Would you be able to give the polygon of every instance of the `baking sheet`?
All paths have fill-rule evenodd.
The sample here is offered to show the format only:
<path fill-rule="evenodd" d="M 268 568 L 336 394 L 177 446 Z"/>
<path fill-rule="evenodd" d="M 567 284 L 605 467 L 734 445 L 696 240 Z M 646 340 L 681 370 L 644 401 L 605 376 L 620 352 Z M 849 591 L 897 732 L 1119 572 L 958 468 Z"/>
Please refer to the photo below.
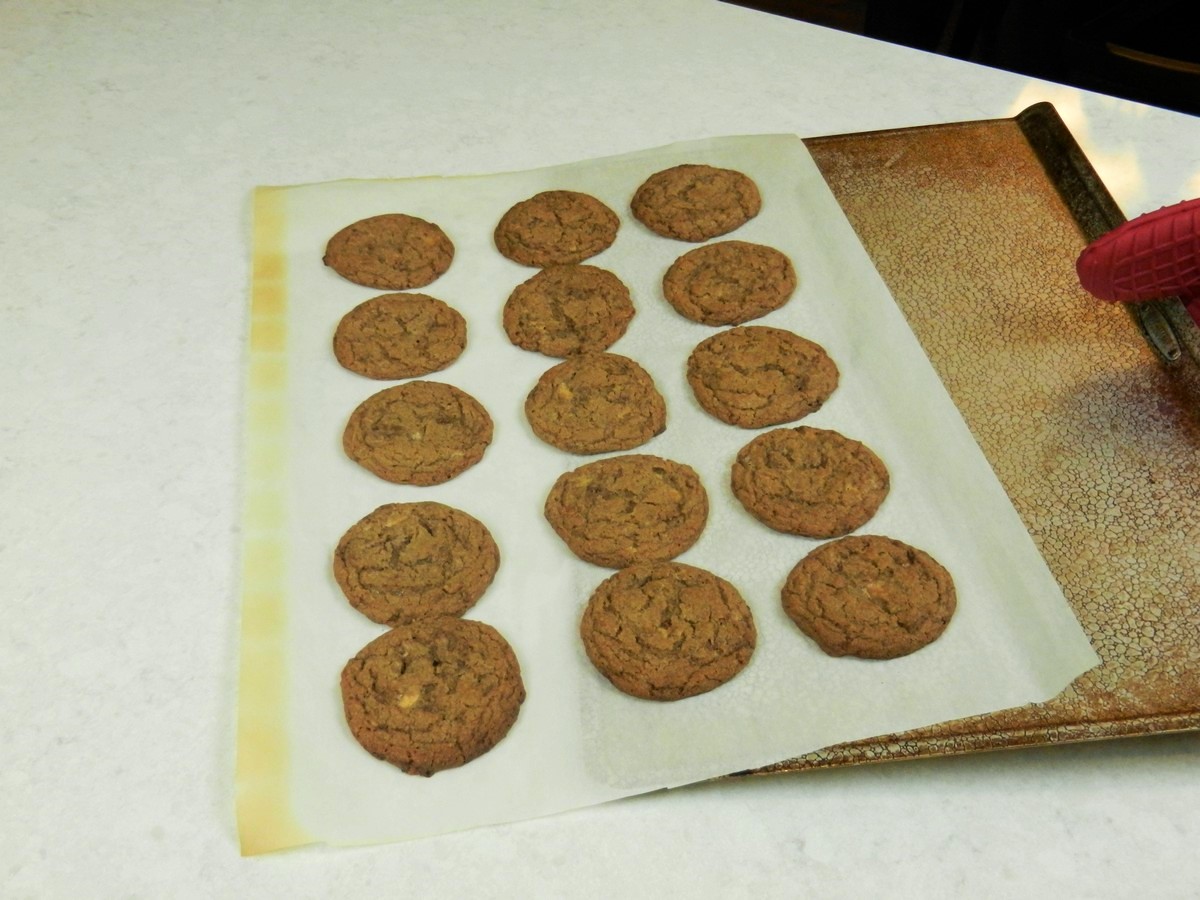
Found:
<path fill-rule="evenodd" d="M 1010 503 L 801 142 L 795 136 L 751 136 L 697 142 L 529 172 L 473 177 L 341 182 L 257 191 L 249 398 L 243 656 L 239 718 L 239 824 L 245 853 L 312 841 L 351 844 L 401 839 L 545 814 L 767 764 L 833 744 L 1051 698 L 1098 659 Z M 522 417 L 523 397 L 554 360 L 513 348 L 500 328 L 500 310 L 510 290 L 533 273 L 500 257 L 490 242 L 493 225 L 513 203 L 551 187 L 581 190 L 602 199 L 623 218 L 614 246 L 588 262 L 611 269 L 629 285 L 638 311 L 628 333 L 611 350 L 635 358 L 653 375 L 668 404 L 668 429 L 638 450 L 693 465 L 709 490 L 712 513 L 704 535 L 680 560 L 710 569 L 738 586 L 755 614 L 761 638 L 753 660 L 737 679 L 711 693 L 669 705 L 637 700 L 618 693 L 588 664 L 575 632 L 587 595 L 610 571 L 581 562 L 567 552 L 541 516 L 543 500 L 557 475 L 586 461 L 539 443 Z M 684 161 L 735 167 L 754 178 L 765 196 L 762 214 L 728 237 L 774 245 L 794 259 L 801 284 L 789 304 L 757 322 L 790 329 L 825 346 L 843 373 L 837 393 L 805 424 L 836 429 L 873 447 L 892 471 L 892 493 L 862 533 L 886 534 L 928 550 L 951 571 L 959 591 L 959 611 L 940 641 L 909 657 L 886 662 L 826 658 L 785 619 L 777 595 L 790 568 L 818 542 L 771 532 L 743 511 L 728 488 L 728 469 L 738 449 L 758 433 L 721 424 L 698 409 L 683 376 L 687 353 L 715 330 L 680 318 L 661 298 L 659 283 L 668 264 L 693 246 L 652 235 L 628 215 L 628 199 L 646 175 Z M 528 696 L 516 726 L 497 748 L 467 766 L 420 780 L 374 759 L 353 742 L 342 717 L 337 675 L 347 659 L 382 630 L 344 602 L 330 572 L 331 549 L 348 526 L 381 504 L 428 498 L 460 507 L 489 525 L 503 558 L 495 583 L 468 616 L 492 623 L 510 640 L 522 665 Z M 424 291 L 457 308 L 468 321 L 469 349 L 451 368 L 431 376 L 466 390 L 482 402 L 496 422 L 495 439 L 481 463 L 445 485 L 421 488 L 385 483 L 342 456 L 339 435 L 352 408 L 383 385 L 341 370 L 329 342 L 340 315 L 377 292 L 345 282 L 320 264 L 325 242 L 337 229 L 361 217 L 399 210 L 438 222 L 456 244 L 455 264 Z"/>
<path fill-rule="evenodd" d="M 831 746 L 757 771 L 776 772 L 1200 729 L 1200 432 L 1200 333 L 1177 299 L 1157 303 L 1187 351 L 1169 364 L 1151 347 L 1128 309 L 1096 301 L 1080 287 L 1073 263 L 1086 244 L 1125 219 L 1053 105 L 1039 102 L 1010 119 L 952 123 L 807 139 L 806 145 L 987 457 L 1102 660 L 1050 701 Z"/>

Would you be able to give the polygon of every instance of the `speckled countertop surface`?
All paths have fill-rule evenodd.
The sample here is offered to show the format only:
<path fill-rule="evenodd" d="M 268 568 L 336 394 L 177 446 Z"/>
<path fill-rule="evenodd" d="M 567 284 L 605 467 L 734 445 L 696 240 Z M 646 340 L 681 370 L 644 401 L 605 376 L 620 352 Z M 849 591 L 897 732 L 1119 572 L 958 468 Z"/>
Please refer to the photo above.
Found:
<path fill-rule="evenodd" d="M 806 136 L 1012 115 L 1037 100 L 1052 100 L 1128 216 L 1200 193 L 1200 120 L 1037 82 L 703 0 L 654 2 L 253 3 L 138 0 L 106 5 L 48 0 L 0 6 L 0 197 L 0 435 L 0 759 L 0 894 L 6 897 L 366 896 L 385 892 L 424 896 L 911 896 L 1191 896 L 1200 877 L 1194 848 L 1200 836 L 1200 738 L 1185 735 L 710 783 L 546 819 L 400 845 L 350 850 L 308 849 L 248 860 L 238 856 L 232 809 L 237 633 L 238 512 L 250 189 L 259 184 L 521 169 L 720 134 L 791 132 Z"/>

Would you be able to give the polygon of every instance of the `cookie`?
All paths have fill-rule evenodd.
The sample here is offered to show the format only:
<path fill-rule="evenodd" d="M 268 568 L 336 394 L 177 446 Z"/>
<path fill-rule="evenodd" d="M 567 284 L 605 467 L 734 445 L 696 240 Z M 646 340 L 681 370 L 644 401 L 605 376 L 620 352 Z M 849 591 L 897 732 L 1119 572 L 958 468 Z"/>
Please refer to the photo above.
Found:
<path fill-rule="evenodd" d="M 631 202 L 631 209 L 634 216 L 656 234 L 690 242 L 700 242 L 733 231 L 757 215 L 761 208 L 761 196 L 755 183 L 742 172 L 705 165 L 685 164 L 661 171 L 649 177 L 636 191 Z"/>
<path fill-rule="evenodd" d="M 537 267 L 577 263 L 596 255 L 610 246 L 616 237 L 620 222 L 617 215 L 603 203 L 590 195 L 568 190 L 553 190 L 540 193 L 515 205 L 504 214 L 494 231 L 494 242 L 501 254 L 522 265 Z"/>
<path fill-rule="evenodd" d="M 473 606 L 491 584 L 499 565 L 499 550 L 489 531 L 480 521 L 462 511 L 433 501 L 385 504 L 355 523 L 341 538 L 334 553 L 333 570 L 337 582 L 353 607 L 375 622 L 393 627 L 411 620 L 436 616 L 460 616 Z"/>
<path fill-rule="evenodd" d="M 889 659 L 910 654 L 937 639 L 946 628 L 956 608 L 956 591 L 950 574 L 928 554 L 897 540 L 878 536 L 851 536 L 819 546 L 793 567 L 782 591 L 782 604 L 789 618 L 830 656 L 850 655 L 870 659 Z"/>
<path fill-rule="evenodd" d="M 786 330 L 764 326 L 740 326 L 714 335 L 697 345 L 687 360 L 687 379 L 699 404 L 710 414 L 723 422 L 745 428 L 759 428 L 797 420 L 819 409 L 837 387 L 840 371 L 821 346 Z"/>
<path fill-rule="evenodd" d="M 777 531 L 815 538 L 829 538 L 846 534 L 867 522 L 875 513 L 889 491 L 889 475 L 886 466 L 870 448 L 835 431 L 802 426 L 772 430 L 756 437 L 741 449 L 732 468 L 731 486 L 736 497 L 755 518 Z"/>
<path fill-rule="evenodd" d="M 384 290 L 405 290 L 422 287 L 433 282 L 449 268 L 454 256 L 454 245 L 439 226 L 422 219 L 403 214 L 383 214 L 360 220 L 342 229 L 329 240 L 323 262 L 344 278 L 357 284 Z"/>
<path fill-rule="evenodd" d="M 547 498 L 544 511 L 546 519 L 572 552 L 585 561 L 612 568 L 622 568 L 636 563 L 671 559 L 688 549 L 699 538 L 708 518 L 708 497 L 697 473 L 687 465 L 649 455 L 634 454 L 598 460 L 559 476 Z"/>
<path fill-rule="evenodd" d="M 369 299 L 348 312 L 340 321 L 333 338 L 333 348 L 336 359 L 344 368 L 373 379 L 388 380 L 412 378 L 443 369 L 460 357 L 466 345 L 466 322 L 458 312 L 440 300 L 418 293 L 405 294 L 395 293 Z"/>
<path fill-rule="evenodd" d="M 345 665 L 341 674 L 341 690 L 347 723 L 353 736 L 368 752 L 410 774 L 426 776 L 470 762 L 493 748 L 510 730 L 526 697 L 519 664 L 511 646 L 495 628 L 477 621 L 446 617 L 420 620 L 394 628 L 369 643 Z"/>
<path fill-rule="evenodd" d="M 492 439 L 493 423 L 486 410 L 470 395 L 450 385 L 427 381 L 413 381 L 385 389 L 364 400 L 352 413 L 343 434 L 343 450 L 353 460 L 385 480 L 397 483 L 425 486 L 444 483 L 478 462 Z"/>
<path fill-rule="evenodd" d="M 705 693 L 729 681 L 747 665 L 755 649 L 757 634 L 752 613 L 735 586 L 707 571 L 680 563 L 654 562 L 626 567 L 601 583 L 592 595 L 581 620 L 580 635 L 587 654 L 594 666 L 620 691 L 644 699 L 672 701 Z"/>
<path fill-rule="evenodd" d="M 726 241 L 700 247 L 681 256 L 670 266 L 663 279 L 663 294 L 667 301 L 685 318 L 708 325 L 734 325 L 760 317 L 785 305 L 797 286 L 795 271 L 788 257 L 774 248 L 740 241 Z"/>
<path fill-rule="evenodd" d="M 636 448 L 660 433 L 666 428 L 666 405 L 648 372 L 630 358 L 610 353 L 589 353 L 572 357 L 545 372 L 525 400 L 525 414 L 534 433 L 548 444 L 571 453 L 591 454 Z"/>
<path fill-rule="evenodd" d="M 520 348 L 563 359 L 576 353 L 605 350 L 625 333 L 635 312 L 628 288 L 612 272 L 590 265 L 566 265 L 546 268 L 515 288 L 503 308 L 503 327 L 511 342 Z"/>

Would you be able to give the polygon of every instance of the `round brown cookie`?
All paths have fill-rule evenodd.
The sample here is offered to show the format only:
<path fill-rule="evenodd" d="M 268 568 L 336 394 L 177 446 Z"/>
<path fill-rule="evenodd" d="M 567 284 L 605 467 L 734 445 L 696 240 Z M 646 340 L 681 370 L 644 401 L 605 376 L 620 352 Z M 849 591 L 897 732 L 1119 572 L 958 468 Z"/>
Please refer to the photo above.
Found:
<path fill-rule="evenodd" d="M 774 248 L 740 241 L 726 241 L 700 247 L 681 256 L 670 266 L 663 279 L 663 296 L 685 318 L 708 325 L 734 325 L 760 317 L 784 305 L 794 292 L 797 282 L 795 271 L 788 257 Z"/>
<path fill-rule="evenodd" d="M 956 608 L 956 592 L 950 574 L 927 553 L 899 541 L 881 536 L 851 536 L 819 546 L 795 566 L 782 589 L 782 604 L 789 617 L 830 656 L 850 655 L 873 659 L 889 659 L 909 654 L 934 641 L 943 633 Z"/>
<path fill-rule="evenodd" d="M 714 335 L 697 345 L 687 360 L 687 379 L 700 405 L 709 413 L 723 422 L 745 428 L 757 428 L 797 420 L 820 408 L 836 388 L 839 378 L 838 368 L 820 345 L 785 330 L 764 326 L 740 326 Z"/>
<path fill-rule="evenodd" d="M 499 565 L 499 551 L 488 529 L 480 521 L 460 510 L 433 501 L 383 505 L 354 524 L 340 540 L 334 554 L 333 569 L 336 580 L 353 607 L 377 623 L 393 626 L 415 619 L 441 615 L 460 616 L 473 606 L 492 582 Z"/>
<path fill-rule="evenodd" d="M 761 208 L 761 196 L 755 183 L 747 176 L 737 171 L 704 165 L 686 164 L 661 171 L 649 177 L 635 192 L 631 205 L 634 216 L 651 230 L 662 236 L 693 242 L 700 242 L 733 231 L 758 214 Z"/>
<path fill-rule="evenodd" d="M 426 776 L 470 762 L 494 747 L 508 732 L 516 720 L 525 695 L 519 664 L 510 645 L 498 631 L 482 622 L 449 617 L 418 620 L 390 630 L 368 644 L 342 668 L 341 689 L 347 723 L 355 739 L 374 756 L 395 765 L 406 773 Z"/>
<path fill-rule="evenodd" d="M 623 569 L 600 584 L 592 595 L 581 620 L 580 635 L 588 656 L 597 669 L 620 691 L 640 698 L 670 702 L 710 691 L 736 676 L 750 660 L 756 645 L 757 635 L 752 613 L 735 586 L 703 569 L 670 561 L 637 564 Z"/>
<path fill-rule="evenodd" d="M 877 455 L 865 445 L 834 431 L 801 426 L 774 430 L 758 436 L 741 449 L 732 468 L 732 489 L 736 497 L 753 516 L 776 531 L 816 538 L 838 537 L 860 527 L 873 516 L 889 491 L 889 472 Z"/>
<path fill-rule="evenodd" d="M 574 191 L 554 190 L 540 193 L 515 205 L 504 214 L 494 232 L 495 245 L 504 256 L 520 264 L 534 267 L 578 263 L 603 251 L 614 242 L 619 226 L 619 219 L 611 209 L 592 196 Z"/>
<path fill-rule="evenodd" d="M 363 401 L 352 413 L 343 434 L 343 448 L 350 458 L 389 482 L 427 486 L 448 481 L 480 460 L 492 439 L 493 423 L 486 410 L 470 395 L 450 385 L 427 381 L 414 381 L 382 390 Z"/>
<path fill-rule="evenodd" d="M 621 568 L 639 562 L 668 560 L 687 550 L 700 537 L 708 516 L 708 496 L 696 472 L 687 465 L 653 456 L 636 454 L 603 459 L 582 466 L 559 477 L 547 497 L 544 513 L 551 526 L 573 552 L 583 560 L 612 568 Z"/>
<path fill-rule="evenodd" d="M 408 290 L 430 284 L 448 269 L 454 257 L 454 245 L 438 225 L 404 214 L 384 214 L 360 220 L 342 229 L 329 240 L 324 257 L 324 263 L 346 279 L 360 285 L 387 290 Z"/>
<path fill-rule="evenodd" d="M 605 350 L 624 334 L 635 312 L 628 288 L 612 272 L 586 264 L 548 267 L 516 287 L 506 302 L 503 312 L 503 327 L 511 342 L 518 347 L 561 359 L 577 353 Z"/>
<path fill-rule="evenodd" d="M 639 446 L 663 431 L 666 426 L 666 405 L 648 372 L 630 358 L 610 353 L 588 353 L 572 357 L 546 371 L 525 400 L 525 413 L 534 433 L 548 444 L 571 453 L 590 454 L 629 449 Z"/>
<path fill-rule="evenodd" d="M 458 312 L 440 300 L 421 294 L 387 294 L 367 300 L 350 311 L 341 320 L 333 337 L 333 350 L 338 362 L 346 369 L 374 379 L 406 379 L 441 370 L 457 359 L 466 347 L 466 322 Z"/>

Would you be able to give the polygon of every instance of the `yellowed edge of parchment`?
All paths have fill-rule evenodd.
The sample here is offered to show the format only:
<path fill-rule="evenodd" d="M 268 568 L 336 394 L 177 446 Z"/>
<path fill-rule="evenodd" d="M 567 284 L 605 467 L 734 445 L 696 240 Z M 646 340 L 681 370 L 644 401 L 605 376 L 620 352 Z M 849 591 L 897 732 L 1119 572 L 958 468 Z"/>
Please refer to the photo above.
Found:
<path fill-rule="evenodd" d="M 242 524 L 241 661 L 239 674 L 236 765 L 236 817 L 242 856 L 255 855 L 315 841 L 293 818 L 288 787 L 288 751 L 286 727 L 286 611 L 284 591 L 285 553 L 283 530 L 286 513 L 283 488 L 286 468 L 286 322 L 287 296 L 283 191 L 258 187 L 253 196 L 253 242 L 248 374 L 246 392 L 244 496 Z"/>

